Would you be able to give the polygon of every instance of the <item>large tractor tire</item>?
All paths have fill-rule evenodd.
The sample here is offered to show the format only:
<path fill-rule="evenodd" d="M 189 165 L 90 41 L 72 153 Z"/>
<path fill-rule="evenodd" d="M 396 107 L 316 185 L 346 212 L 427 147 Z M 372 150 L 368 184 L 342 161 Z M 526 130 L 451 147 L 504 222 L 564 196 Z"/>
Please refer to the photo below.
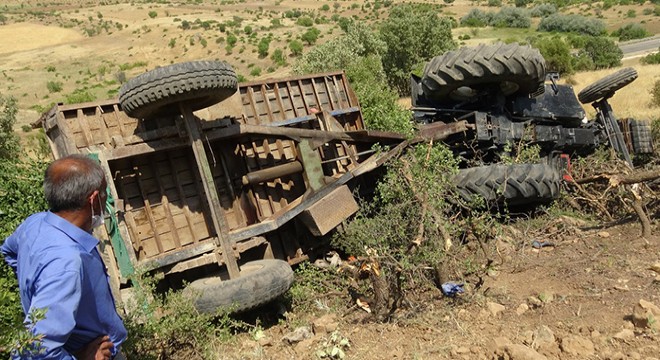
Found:
<path fill-rule="evenodd" d="M 512 206 L 546 203 L 558 198 L 560 194 L 562 176 L 559 170 L 548 164 L 526 164 L 502 165 L 498 164 L 471 168 L 460 170 L 453 180 L 457 187 L 459 197 L 466 201 L 471 201 L 477 196 L 483 198 L 487 204 L 506 204 Z"/>
<path fill-rule="evenodd" d="M 185 291 L 193 293 L 196 308 L 201 312 L 210 313 L 219 308 L 225 308 L 234 312 L 243 312 L 267 303 L 273 300 L 287 291 L 293 283 L 294 275 L 290 266 L 286 261 L 266 259 L 249 262 L 241 266 L 239 278 L 228 280 L 223 280 L 218 276 L 204 278 L 191 282 Z"/>
<path fill-rule="evenodd" d="M 510 44 L 499 43 L 494 45 L 480 45 L 476 47 L 465 47 L 455 51 L 451 51 L 432 59 L 425 67 L 421 81 L 422 89 L 426 97 L 440 101 L 453 101 L 462 100 L 475 94 L 483 87 L 497 85 L 504 95 L 511 95 L 516 93 L 527 94 L 533 93 L 541 89 L 545 80 L 545 61 L 538 50 L 527 46 L 522 46 L 516 43 Z"/>
<path fill-rule="evenodd" d="M 578 98 L 581 103 L 588 104 L 599 100 L 603 98 L 607 98 L 612 96 L 614 92 L 629 84 L 638 77 L 637 71 L 633 68 L 627 67 L 600 79 L 588 86 L 578 93 Z"/>
<path fill-rule="evenodd" d="M 119 94 L 119 102 L 124 112 L 131 117 L 144 119 L 167 113 L 179 113 L 178 103 L 185 102 L 190 109 L 194 111 L 213 105 L 229 97 L 236 92 L 238 83 L 236 74 L 230 65 L 224 62 L 210 61 L 194 61 L 175 64 L 154 69 L 129 80 L 121 88 Z"/>

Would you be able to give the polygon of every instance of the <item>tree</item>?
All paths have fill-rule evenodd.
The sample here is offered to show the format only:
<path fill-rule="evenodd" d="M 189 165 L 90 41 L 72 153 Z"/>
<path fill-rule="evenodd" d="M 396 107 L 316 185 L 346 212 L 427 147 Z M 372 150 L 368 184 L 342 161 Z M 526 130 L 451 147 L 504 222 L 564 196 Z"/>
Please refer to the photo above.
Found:
<path fill-rule="evenodd" d="M 291 52 L 294 56 L 298 56 L 302 54 L 303 50 L 303 43 L 297 40 L 293 40 L 289 42 L 289 48 Z"/>
<path fill-rule="evenodd" d="M 608 38 L 602 37 L 588 37 L 586 41 L 584 48 L 582 52 L 592 59 L 594 64 L 595 69 L 602 69 L 620 66 L 623 55 L 622 51 L 613 41 Z"/>
<path fill-rule="evenodd" d="M 276 64 L 279 66 L 285 66 L 286 64 L 286 58 L 282 49 L 277 49 L 272 53 L 271 58 L 271 60 Z"/>
<path fill-rule="evenodd" d="M 308 45 L 312 45 L 312 44 L 316 43 L 317 40 L 320 34 L 320 30 L 314 27 L 308 29 L 301 37 L 302 40 L 308 43 Z"/>
<path fill-rule="evenodd" d="M 0 95 L 0 159 L 10 159 L 14 158 L 18 155 L 20 148 L 19 139 L 13 129 L 16 119 L 18 108 L 16 99 L 12 97 L 7 97 Z"/>
<path fill-rule="evenodd" d="M 236 36 L 233 34 L 228 34 L 227 39 L 227 44 L 231 47 L 235 46 L 238 40 Z"/>
<path fill-rule="evenodd" d="M 389 84 L 401 94 L 409 94 L 409 74 L 415 68 L 434 57 L 456 47 L 451 35 L 451 23 L 449 19 L 438 17 L 437 12 L 427 7 L 408 5 L 401 5 L 392 8 L 389 17 L 382 24 L 380 30 L 381 37 L 387 45 L 387 49 L 382 58 L 383 65 Z"/>
<path fill-rule="evenodd" d="M 573 67 L 573 63 L 570 46 L 561 38 L 557 36 L 558 37 L 547 38 L 547 37 L 539 39 L 533 43 L 534 47 L 538 48 L 546 62 L 546 68 L 551 71 L 556 71 L 562 74 L 571 74 L 574 72 Z"/>

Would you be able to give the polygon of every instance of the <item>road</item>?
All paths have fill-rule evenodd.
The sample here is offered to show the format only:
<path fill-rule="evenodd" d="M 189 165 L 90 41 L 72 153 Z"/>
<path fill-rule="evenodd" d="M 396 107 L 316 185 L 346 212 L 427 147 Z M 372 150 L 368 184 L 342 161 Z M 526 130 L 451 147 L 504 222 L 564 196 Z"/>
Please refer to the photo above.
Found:
<path fill-rule="evenodd" d="M 655 36 L 648 38 L 628 41 L 619 43 L 619 47 L 623 52 L 625 58 L 630 58 L 638 56 L 641 56 L 657 51 L 660 46 L 660 35 L 655 35 Z"/>

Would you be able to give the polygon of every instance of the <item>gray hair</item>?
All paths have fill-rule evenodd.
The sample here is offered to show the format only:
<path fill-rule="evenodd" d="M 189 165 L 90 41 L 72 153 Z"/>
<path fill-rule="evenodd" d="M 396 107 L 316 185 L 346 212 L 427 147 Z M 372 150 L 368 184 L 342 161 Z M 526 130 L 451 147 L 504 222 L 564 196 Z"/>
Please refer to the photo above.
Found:
<path fill-rule="evenodd" d="M 44 183 L 44 190 L 45 196 L 51 211 L 56 212 L 67 210 L 76 210 L 85 206 L 89 195 L 96 190 L 103 191 L 102 187 L 105 179 L 105 175 L 103 170 L 98 161 L 84 155 L 75 154 L 64 157 L 53 162 L 48 166 L 45 172 Z"/>

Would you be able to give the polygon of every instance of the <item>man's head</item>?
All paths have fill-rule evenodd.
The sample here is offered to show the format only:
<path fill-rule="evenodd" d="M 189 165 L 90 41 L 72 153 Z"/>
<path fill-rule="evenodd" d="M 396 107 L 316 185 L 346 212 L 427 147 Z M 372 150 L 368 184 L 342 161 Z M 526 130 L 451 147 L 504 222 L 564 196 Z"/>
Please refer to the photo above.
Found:
<path fill-rule="evenodd" d="M 100 207 L 101 196 L 105 195 L 106 182 L 103 170 L 99 163 L 84 155 L 71 155 L 54 161 L 46 168 L 44 183 L 44 191 L 49 207 L 52 212 L 72 211 L 90 208 L 90 204 L 98 203 Z"/>

